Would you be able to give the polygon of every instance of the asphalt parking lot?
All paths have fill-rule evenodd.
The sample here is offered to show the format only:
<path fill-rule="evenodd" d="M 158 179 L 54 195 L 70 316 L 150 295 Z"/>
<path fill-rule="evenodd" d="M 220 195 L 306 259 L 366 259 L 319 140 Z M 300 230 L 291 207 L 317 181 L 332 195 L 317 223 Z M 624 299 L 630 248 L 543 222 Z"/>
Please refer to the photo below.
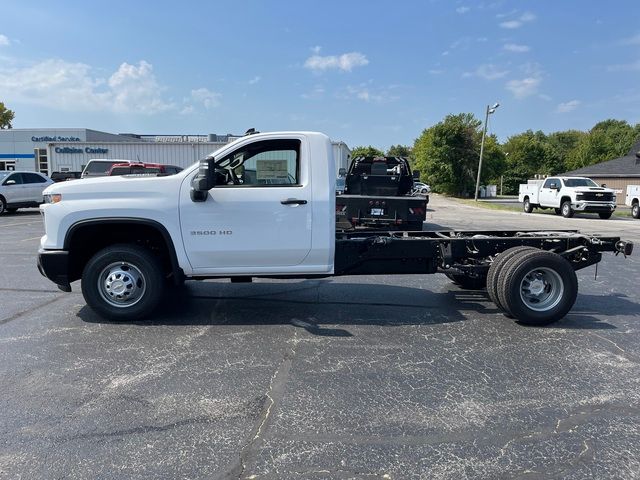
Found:
<path fill-rule="evenodd" d="M 580 292 L 574 311 L 555 325 L 544 328 L 523 327 L 501 315 L 483 292 L 460 291 L 442 275 L 348 277 L 307 281 L 259 280 L 252 284 L 232 284 L 225 281 L 188 282 L 184 292 L 168 295 L 162 310 L 147 322 L 118 324 L 102 320 L 86 307 L 76 282 L 70 295 L 59 291 L 35 269 L 37 244 L 43 229 L 37 210 L 0 216 L 0 478 L 312 478 L 402 479 L 407 478 L 640 478 L 640 343 L 638 282 L 640 251 L 628 259 L 607 254 L 594 280 L 594 266 L 579 272 Z M 622 236 L 640 244 L 640 222 L 625 218 L 606 220 L 532 215 L 475 208 L 434 196 L 426 228 L 507 229 L 576 229 Z"/>

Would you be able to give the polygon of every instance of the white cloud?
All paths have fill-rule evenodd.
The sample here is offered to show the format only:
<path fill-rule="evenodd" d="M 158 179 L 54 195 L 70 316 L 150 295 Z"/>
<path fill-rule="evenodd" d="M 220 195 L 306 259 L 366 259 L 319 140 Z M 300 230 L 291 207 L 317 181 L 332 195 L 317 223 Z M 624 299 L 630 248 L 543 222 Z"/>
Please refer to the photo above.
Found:
<path fill-rule="evenodd" d="M 501 28 L 510 29 L 515 29 L 519 28 L 524 24 L 532 21 L 536 19 L 536 15 L 530 12 L 525 12 L 518 17 L 514 19 L 504 21 L 499 24 Z"/>
<path fill-rule="evenodd" d="M 470 7 L 466 6 L 456 7 L 456 12 L 459 14 L 464 14 L 470 11 Z"/>
<path fill-rule="evenodd" d="M 400 98 L 396 95 L 394 95 L 390 92 L 399 86 L 389 86 L 385 88 L 377 88 L 371 85 L 371 82 L 368 83 L 363 83 L 356 86 L 351 85 L 347 86 L 344 92 L 338 95 L 338 98 L 349 99 L 355 99 L 370 103 L 386 103 Z"/>
<path fill-rule="evenodd" d="M 558 105 L 556 111 L 559 113 L 567 113 L 572 111 L 576 109 L 582 103 L 578 100 L 570 100 L 572 101 L 563 102 Z"/>
<path fill-rule="evenodd" d="M 611 65 L 607 67 L 607 71 L 612 72 L 623 72 L 636 71 L 640 71 L 640 60 L 634 62 L 623 64 Z"/>
<path fill-rule="evenodd" d="M 316 85 L 312 90 L 311 92 L 302 94 L 301 97 L 307 99 L 315 99 L 320 98 L 324 95 L 325 91 L 324 87 L 321 85 Z"/>
<path fill-rule="evenodd" d="M 476 76 L 484 79 L 489 81 L 498 79 L 503 77 L 507 75 L 510 71 L 501 68 L 493 64 L 484 64 L 477 67 L 475 71 L 471 72 L 465 72 L 462 77 L 471 77 Z"/>
<path fill-rule="evenodd" d="M 195 109 L 193 105 L 185 105 L 187 106 L 183 107 L 179 113 L 182 115 L 187 115 L 191 114 L 195 112 Z"/>
<path fill-rule="evenodd" d="M 9 39 L 6 35 L 0 34 L 0 46 L 7 46 L 11 43 Z"/>
<path fill-rule="evenodd" d="M 153 73 L 153 66 L 147 62 L 143 60 L 137 66 L 126 63 L 122 63 L 119 68 L 109 79 L 110 95 L 114 110 L 118 112 L 139 112 L 151 114 L 169 109 L 171 106 L 162 99 L 161 93 L 164 89 L 159 85 Z"/>
<path fill-rule="evenodd" d="M 256 76 L 250 80 L 249 81 L 248 83 L 251 85 L 257 84 L 261 79 L 261 76 Z"/>
<path fill-rule="evenodd" d="M 311 48 L 311 51 L 316 54 L 319 54 L 321 50 L 322 47 L 320 46 L 315 46 Z"/>
<path fill-rule="evenodd" d="M 366 66 L 369 62 L 365 55 L 359 52 L 350 52 L 338 56 L 334 55 L 328 56 L 321 56 L 317 54 L 310 57 L 305 61 L 304 67 L 316 72 L 334 69 L 349 72 L 355 67 Z"/>
<path fill-rule="evenodd" d="M 524 53 L 530 51 L 530 47 L 526 45 L 524 45 L 509 43 L 510 44 L 505 44 L 503 47 L 504 50 L 515 53 Z"/>
<path fill-rule="evenodd" d="M 152 114 L 173 108 L 172 104 L 162 98 L 163 89 L 155 79 L 152 65 L 142 60 L 136 66 L 124 62 L 107 80 L 93 76 L 91 66 L 81 63 L 74 63 L 56 59 L 50 59 L 27 67 L 0 68 L 0 89 L 6 99 L 46 107 L 70 111 L 106 111 L 116 113 L 133 113 Z"/>
<path fill-rule="evenodd" d="M 541 81 L 540 77 L 529 77 L 521 79 L 507 81 L 506 88 L 511 91 L 516 99 L 522 99 L 532 95 L 536 94 Z"/>
<path fill-rule="evenodd" d="M 211 91 L 206 88 L 200 88 L 191 91 L 191 96 L 194 101 L 202 103 L 202 104 L 206 109 L 210 109 L 219 106 L 221 94 Z"/>
<path fill-rule="evenodd" d="M 428 70 L 428 73 L 432 75 L 439 75 L 445 73 L 445 70 L 441 69 L 433 68 L 435 69 L 432 69 Z"/>
<path fill-rule="evenodd" d="M 640 45 L 640 33 L 639 33 L 635 35 L 634 36 L 623 39 L 619 42 L 621 45 L 625 45 L 630 46 Z"/>

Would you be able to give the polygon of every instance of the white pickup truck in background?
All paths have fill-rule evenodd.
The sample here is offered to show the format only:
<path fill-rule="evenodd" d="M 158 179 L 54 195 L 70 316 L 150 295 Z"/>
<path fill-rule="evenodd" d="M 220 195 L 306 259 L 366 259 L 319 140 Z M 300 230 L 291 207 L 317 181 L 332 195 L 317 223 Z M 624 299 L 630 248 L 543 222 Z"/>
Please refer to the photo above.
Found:
<path fill-rule="evenodd" d="M 626 193 L 625 205 L 631 207 L 631 212 L 634 219 L 640 219 L 640 185 L 628 185 Z"/>
<path fill-rule="evenodd" d="M 609 219 L 612 215 L 616 208 L 616 195 L 614 190 L 602 187 L 589 178 L 581 177 L 550 177 L 544 180 L 531 180 L 526 184 L 521 184 L 519 188 L 519 200 L 522 204 L 525 213 L 530 213 L 536 208 L 546 209 L 551 208 L 555 209 L 556 214 L 569 218 L 577 212 L 584 213 L 598 213 L 601 219 Z"/>

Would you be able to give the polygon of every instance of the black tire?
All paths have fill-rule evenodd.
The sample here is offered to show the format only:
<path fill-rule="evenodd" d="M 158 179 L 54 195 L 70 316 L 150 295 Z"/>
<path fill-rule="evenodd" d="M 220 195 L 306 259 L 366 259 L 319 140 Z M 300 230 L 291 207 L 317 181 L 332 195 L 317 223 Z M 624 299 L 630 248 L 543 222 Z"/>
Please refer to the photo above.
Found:
<path fill-rule="evenodd" d="M 577 277 L 570 263 L 559 255 L 554 253 L 542 250 L 537 250 L 532 252 L 521 252 L 506 263 L 504 275 L 501 275 L 498 287 L 498 294 L 500 301 L 504 308 L 514 319 L 523 324 L 540 326 L 549 324 L 561 319 L 568 313 L 573 306 L 577 297 L 578 287 Z"/>
<path fill-rule="evenodd" d="M 640 219 L 640 204 L 636 202 L 636 203 L 633 204 L 631 210 L 632 217 L 636 219 Z"/>
<path fill-rule="evenodd" d="M 523 211 L 526 213 L 532 213 L 533 209 L 533 207 L 531 203 L 530 202 L 529 198 L 525 198 L 524 202 L 523 203 Z"/>
<path fill-rule="evenodd" d="M 11 207 L 13 208 L 8 208 L 7 207 L 6 212 L 10 214 L 14 214 L 18 209 L 19 208 L 15 208 Z"/>
<path fill-rule="evenodd" d="M 6 203 L 5 199 L 1 196 L 0 197 L 0 215 L 6 212 Z"/>
<path fill-rule="evenodd" d="M 610 219 L 613 213 L 614 212 L 599 212 L 598 214 L 601 220 L 602 219 Z"/>
<path fill-rule="evenodd" d="M 498 255 L 488 270 L 486 287 L 488 295 L 491 300 L 499 309 L 504 310 L 503 306 L 500 303 L 497 292 L 499 275 L 503 270 L 505 264 L 516 255 L 522 252 L 532 250 L 537 250 L 533 247 L 525 246 L 517 246 L 506 250 Z"/>
<path fill-rule="evenodd" d="M 574 216 L 574 212 L 571 206 L 571 202 L 569 201 L 564 201 L 561 206 L 561 212 L 562 216 L 566 218 L 570 218 Z"/>
<path fill-rule="evenodd" d="M 149 250 L 135 245 L 125 244 L 117 244 L 101 250 L 92 257 L 84 268 L 82 276 L 82 292 L 86 302 L 96 313 L 105 318 L 117 321 L 127 321 L 141 319 L 151 314 L 158 305 L 163 295 L 165 281 L 160 261 Z"/>
<path fill-rule="evenodd" d="M 453 281 L 452 282 L 460 287 L 460 288 L 468 290 L 481 290 L 485 288 L 487 284 L 487 277 L 483 275 L 477 276 L 470 276 L 462 274 L 445 273 L 445 277 L 446 276 Z"/>
<path fill-rule="evenodd" d="M 561 208 L 554 208 L 554 211 L 556 215 L 561 215 L 562 213 L 562 212 Z"/>

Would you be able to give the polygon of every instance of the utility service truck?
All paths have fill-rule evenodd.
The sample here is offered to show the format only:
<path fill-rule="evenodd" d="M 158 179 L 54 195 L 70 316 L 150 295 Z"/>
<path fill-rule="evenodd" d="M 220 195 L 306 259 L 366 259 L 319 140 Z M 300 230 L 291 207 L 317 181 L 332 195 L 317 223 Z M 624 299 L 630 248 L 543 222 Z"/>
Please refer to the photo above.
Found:
<path fill-rule="evenodd" d="M 542 325 L 561 319 L 573 307 L 578 289 L 575 271 L 600 262 L 603 252 L 631 254 L 634 244 L 613 236 L 584 235 L 574 231 L 336 231 L 335 212 L 335 170 L 331 143 L 327 135 L 311 132 L 282 132 L 247 135 L 224 147 L 192 167 L 174 175 L 162 177 L 106 177 L 54 184 L 45 190 L 47 203 L 41 208 L 45 226 L 37 261 L 40 272 L 66 291 L 71 291 L 71 282 L 81 279 L 81 289 L 87 304 L 101 316 L 119 321 L 147 317 L 187 279 L 228 278 L 235 282 L 249 282 L 254 278 L 316 278 L 344 275 L 447 274 L 462 287 L 486 288 L 490 297 L 505 313 L 523 323 Z"/>
<path fill-rule="evenodd" d="M 536 208 L 546 209 L 553 208 L 557 214 L 570 219 L 576 212 L 597 213 L 601 219 L 609 219 L 612 215 L 616 208 L 616 195 L 614 190 L 602 187 L 589 178 L 581 177 L 550 177 L 544 180 L 529 180 L 527 184 L 520 184 L 519 189 L 519 200 L 522 204 L 524 212 L 530 213 Z"/>
<path fill-rule="evenodd" d="M 631 211 L 632 217 L 636 219 L 640 219 L 640 185 L 628 185 L 626 191 L 625 206 L 631 207 Z"/>

